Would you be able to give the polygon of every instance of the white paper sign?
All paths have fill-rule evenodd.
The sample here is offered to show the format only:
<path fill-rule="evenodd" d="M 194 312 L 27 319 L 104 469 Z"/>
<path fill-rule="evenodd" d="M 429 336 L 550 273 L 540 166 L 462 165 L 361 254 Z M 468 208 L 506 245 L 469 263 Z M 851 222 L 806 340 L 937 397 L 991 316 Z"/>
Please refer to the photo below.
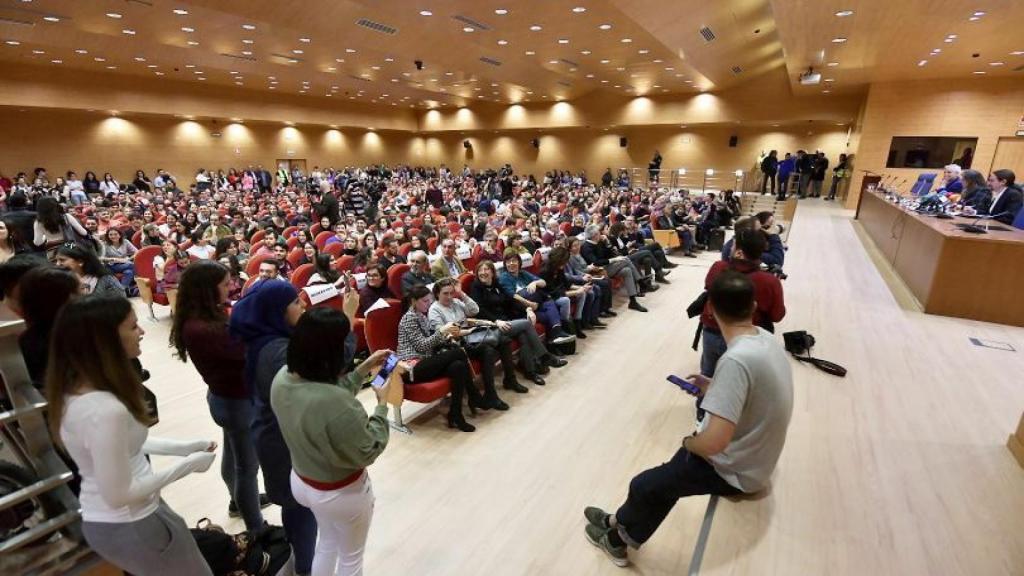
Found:
<path fill-rule="evenodd" d="M 522 261 L 521 268 L 525 268 L 529 267 L 533 265 L 533 256 L 530 254 L 526 254 L 528 255 L 522 256 Z"/>
<path fill-rule="evenodd" d="M 364 316 L 367 316 L 371 313 L 377 310 L 389 308 L 390 305 L 385 299 L 381 298 L 375 302 L 365 311 Z"/>
<path fill-rule="evenodd" d="M 327 283 L 323 284 L 319 284 L 303 288 L 309 297 L 311 304 L 316 305 L 339 295 L 340 293 L 335 285 L 331 283 Z"/>
<path fill-rule="evenodd" d="M 471 256 L 471 248 L 467 245 L 460 245 L 456 250 L 456 257 L 461 260 L 468 260 Z"/>
<path fill-rule="evenodd" d="M 351 275 L 356 281 L 356 286 L 359 291 L 366 286 L 366 273 L 359 273 Z"/>

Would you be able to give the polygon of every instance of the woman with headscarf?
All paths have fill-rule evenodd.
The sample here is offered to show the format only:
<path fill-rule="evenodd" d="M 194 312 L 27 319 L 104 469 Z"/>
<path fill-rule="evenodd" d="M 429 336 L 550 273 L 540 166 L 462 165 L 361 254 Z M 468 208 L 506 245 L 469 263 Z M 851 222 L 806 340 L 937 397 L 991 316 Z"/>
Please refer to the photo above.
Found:
<path fill-rule="evenodd" d="M 310 574 L 317 537 L 317 523 L 311 510 L 300 505 L 293 497 L 290 486 L 291 457 L 270 402 L 271 385 L 275 376 L 286 363 L 289 338 L 304 309 L 296 289 L 289 282 L 270 281 L 256 283 L 233 308 L 230 320 L 230 333 L 246 345 L 244 379 L 254 403 L 252 431 L 267 493 L 272 503 L 282 506 L 282 522 L 295 555 L 295 570 L 297 574 Z"/>

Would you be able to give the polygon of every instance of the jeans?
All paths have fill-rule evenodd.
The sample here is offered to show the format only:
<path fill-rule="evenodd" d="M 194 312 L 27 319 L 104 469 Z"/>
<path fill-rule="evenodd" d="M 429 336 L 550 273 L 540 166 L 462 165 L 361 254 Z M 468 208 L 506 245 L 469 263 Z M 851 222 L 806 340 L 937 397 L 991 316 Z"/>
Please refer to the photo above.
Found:
<path fill-rule="evenodd" d="M 834 200 L 836 197 L 837 189 L 840 179 L 834 175 L 831 181 L 828 198 Z"/>
<path fill-rule="evenodd" d="M 122 275 L 120 282 L 123 288 L 127 289 L 134 283 L 135 273 L 134 265 L 131 263 L 110 263 L 106 266 L 115 274 L 121 273 Z"/>
<path fill-rule="evenodd" d="M 729 484 L 716 473 L 712 465 L 701 457 L 680 448 L 669 462 L 647 470 L 634 477 L 630 484 L 627 500 L 615 513 L 619 536 L 632 547 L 638 548 L 652 536 L 681 497 L 706 494 L 733 495 L 742 492 Z"/>
<path fill-rule="evenodd" d="M 290 479 L 292 491 L 299 503 L 313 511 L 320 533 L 312 566 L 312 576 L 362 576 L 363 555 L 374 508 L 375 499 L 368 473 L 364 471 L 360 478 L 351 484 L 336 490 L 322 491 L 308 485 L 293 472 Z"/>
<path fill-rule="evenodd" d="M 70 199 L 71 203 L 75 206 L 79 206 L 86 202 L 88 199 L 87 195 L 81 191 L 75 191 L 70 194 Z"/>
<path fill-rule="evenodd" d="M 563 322 L 570 320 L 572 316 L 571 309 L 571 301 L 567 296 L 563 296 L 554 300 L 556 306 L 559 312 L 560 318 Z"/>
<path fill-rule="evenodd" d="M 702 343 L 703 341 L 701 360 L 701 374 L 711 379 L 714 375 L 716 366 L 719 359 L 726 351 L 726 343 L 720 332 L 705 327 L 702 331 Z"/>
<path fill-rule="evenodd" d="M 216 424 L 222 428 L 223 432 L 221 471 L 222 478 L 249 531 L 261 529 L 264 521 L 260 508 L 258 482 L 257 478 L 259 466 L 254 443 L 251 434 L 251 426 L 253 414 L 252 402 L 249 398 L 241 399 L 222 397 L 208 392 L 207 399 L 211 415 Z"/>
<path fill-rule="evenodd" d="M 538 320 L 550 333 L 553 328 L 561 325 L 563 317 L 568 318 L 568 314 L 563 316 L 555 302 L 548 298 L 542 293 L 538 291 L 530 293 L 525 290 L 519 290 L 518 295 L 531 302 L 537 303 L 539 306 L 535 311 Z"/>
<path fill-rule="evenodd" d="M 578 321 L 582 319 L 584 315 L 584 311 L 587 303 L 594 295 L 590 292 L 582 292 L 573 298 L 576 307 L 574 312 L 571 313 L 574 320 Z"/>

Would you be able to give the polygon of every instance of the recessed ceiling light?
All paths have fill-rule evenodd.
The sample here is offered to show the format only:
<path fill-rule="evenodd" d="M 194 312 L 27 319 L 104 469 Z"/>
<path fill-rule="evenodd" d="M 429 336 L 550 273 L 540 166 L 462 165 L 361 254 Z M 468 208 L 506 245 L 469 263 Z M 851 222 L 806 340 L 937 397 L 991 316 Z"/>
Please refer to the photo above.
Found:
<path fill-rule="evenodd" d="M 252 24 L 243 24 L 242 27 L 243 29 L 251 31 L 256 29 L 256 26 Z"/>
<path fill-rule="evenodd" d="M 647 49 L 639 49 L 638 52 L 638 54 L 644 55 L 649 53 L 649 50 Z"/>
<path fill-rule="evenodd" d="M 827 89 L 822 91 L 823 94 L 827 94 L 832 93 L 830 92 L 832 91 Z"/>
<path fill-rule="evenodd" d="M 979 17 L 979 18 L 986 15 L 986 12 L 982 11 L 975 11 L 973 14 L 974 17 Z"/>
<path fill-rule="evenodd" d="M 197 79 L 197 80 L 201 81 L 205 81 L 208 80 L 204 77 L 200 77 L 198 78 Z"/>
<path fill-rule="evenodd" d="M 144 62 L 147 60 L 143 57 L 136 57 L 133 59 L 137 62 Z"/>
<path fill-rule="evenodd" d="M 1011 55 L 1018 56 L 1024 55 L 1024 51 L 1014 51 L 1010 53 Z"/>
<path fill-rule="evenodd" d="M 45 54 L 45 51 L 41 50 L 36 49 L 32 50 L 32 53 L 37 55 L 41 55 Z"/>
<path fill-rule="evenodd" d="M 994 62 L 990 62 L 989 66 L 1003 66 L 1004 64 L 1004 62 L 998 61 Z"/>
<path fill-rule="evenodd" d="M 667 71 L 673 71 L 674 69 L 674 67 L 669 66 L 664 68 Z"/>
<path fill-rule="evenodd" d="M 663 60 L 661 59 L 655 59 L 651 61 L 654 62 L 652 63 L 659 64 L 663 62 Z"/>
<path fill-rule="evenodd" d="M 288 62 L 294 64 L 300 63 L 299 62 L 299 60 L 295 59 L 289 59 Z"/>
<path fill-rule="evenodd" d="M 188 69 L 193 69 L 197 66 L 193 64 L 187 64 L 184 66 Z"/>
<path fill-rule="evenodd" d="M 527 50 L 526 52 L 525 50 L 525 55 L 526 55 L 530 56 L 535 55 L 535 51 L 531 50 Z"/>
<path fill-rule="evenodd" d="M 74 51 L 78 54 L 83 54 L 81 55 L 88 54 L 88 51 L 84 49 L 77 49 Z"/>
<path fill-rule="evenodd" d="M 832 43 L 844 43 L 848 40 L 844 37 L 837 37 L 832 39 Z"/>
<path fill-rule="evenodd" d="M 931 51 L 931 54 L 938 54 L 942 52 L 942 51 L 940 48 L 936 48 Z"/>
<path fill-rule="evenodd" d="M 311 39 L 309 38 L 299 38 L 299 41 L 303 43 L 311 43 Z"/>
<path fill-rule="evenodd" d="M 59 59 L 55 59 L 50 61 L 54 64 L 62 64 L 62 60 Z"/>
<path fill-rule="evenodd" d="M 136 33 L 136 31 L 131 29 L 123 29 L 122 32 L 123 34 L 130 35 L 135 35 Z"/>
<path fill-rule="evenodd" d="M 591 51 L 589 50 L 581 50 L 581 54 L 584 55 L 590 55 L 591 53 Z"/>
<path fill-rule="evenodd" d="M 431 11 L 427 10 L 422 10 L 418 13 L 422 16 L 432 16 L 433 14 Z"/>
<path fill-rule="evenodd" d="M 587 78 L 594 78 L 594 74 L 591 73 L 586 75 Z"/>
<path fill-rule="evenodd" d="M 956 40 L 953 38 L 947 38 L 943 40 L 945 41 L 943 42 L 948 43 L 952 43 Z"/>
<path fill-rule="evenodd" d="M 623 43 L 631 43 L 633 39 L 629 38 L 624 38 L 620 41 Z"/>
<path fill-rule="evenodd" d="M 616 70 L 619 71 L 625 71 L 625 67 L 617 67 Z"/>
<path fill-rule="evenodd" d="M 247 51 L 242 51 L 241 54 L 247 56 L 252 56 L 253 52 L 251 51 L 249 51 L 245 50 Z"/>
<path fill-rule="evenodd" d="M 94 61 L 99 62 L 105 62 L 106 60 L 105 58 L 101 57 L 96 57 L 95 56 Z"/>
<path fill-rule="evenodd" d="M 827 78 L 823 80 L 827 83 L 832 83 L 836 81 L 832 78 Z"/>
<path fill-rule="evenodd" d="M 355 53 L 357 52 L 356 49 L 348 48 L 346 48 L 345 51 L 347 53 Z"/>
<path fill-rule="evenodd" d="M 599 29 L 604 30 L 608 30 L 612 28 L 612 25 L 610 24 L 601 24 L 600 26 L 599 24 Z"/>
<path fill-rule="evenodd" d="M 558 60 L 551 60 L 550 59 L 549 64 L 557 64 L 558 62 Z"/>
<path fill-rule="evenodd" d="M 12 46 L 16 46 L 20 45 L 20 42 L 18 41 L 12 40 L 8 40 L 4 42 L 6 43 L 5 44 Z"/>
<path fill-rule="evenodd" d="M 152 64 L 151 64 L 147 66 L 148 68 L 153 69 L 158 68 L 158 65 Z"/>
<path fill-rule="evenodd" d="M 980 21 L 981 18 L 977 16 L 971 16 L 973 17 L 969 17 L 969 21 L 972 22 Z"/>
<path fill-rule="evenodd" d="M 60 18 L 55 16 L 46 16 L 42 19 L 48 22 L 60 22 Z M 54 63 L 60 63 L 58 62 L 54 61 L 56 62 Z"/>
<path fill-rule="evenodd" d="M 839 66 L 839 63 L 837 62 L 828 62 L 827 65 L 829 67 L 835 67 Z"/>
<path fill-rule="evenodd" d="M 198 75 L 202 75 L 204 74 L 203 72 L 199 70 L 195 70 L 194 73 L 194 74 Z"/>
<path fill-rule="evenodd" d="M 106 13 L 106 16 L 115 19 L 119 19 L 123 18 L 121 14 L 117 13 L 109 12 L 111 13 Z"/>
<path fill-rule="evenodd" d="M 569 42 L 569 40 L 564 38 L 557 39 L 559 44 L 568 44 Z"/>
<path fill-rule="evenodd" d="M 530 28 L 531 31 L 538 31 L 542 30 L 542 27 L 539 25 L 531 25 Z"/>
<path fill-rule="evenodd" d="M 187 45 L 192 46 L 198 46 L 199 44 L 199 42 L 190 40 L 190 41 L 187 42 Z"/>
<path fill-rule="evenodd" d="M 983 75 L 987 73 L 984 71 L 974 71 L 974 74 L 977 75 Z"/>
<path fill-rule="evenodd" d="M 835 16 L 840 17 L 845 17 L 853 15 L 855 13 L 851 10 L 843 10 L 835 13 Z"/>
<path fill-rule="evenodd" d="M 469 26 L 467 26 L 463 28 L 464 33 L 465 32 L 470 33 L 474 31 L 474 28 Z"/>
<path fill-rule="evenodd" d="M 602 78 L 601 83 L 607 83 L 610 82 L 606 79 L 603 79 Z"/>
<path fill-rule="evenodd" d="M 606 64 L 610 63 L 610 60 L 606 59 L 599 60 L 601 64 Z"/>
<path fill-rule="evenodd" d="M 299 49 L 294 49 L 291 51 L 295 54 L 303 54 L 304 52 L 303 50 Z"/>
<path fill-rule="evenodd" d="M 247 45 L 251 45 L 255 42 L 251 39 L 241 39 L 242 43 Z"/>
<path fill-rule="evenodd" d="M 958 38 L 958 35 L 954 33 L 955 34 L 950 34 L 945 38 L 954 39 Z"/>
<path fill-rule="evenodd" d="M 390 57 L 387 57 L 383 60 L 386 62 L 394 62 L 394 58 Z"/>
<path fill-rule="evenodd" d="M 164 72 L 159 71 L 155 71 L 155 75 L 159 76 L 163 76 L 164 74 Z"/>
<path fill-rule="evenodd" d="M 497 41 L 497 44 L 503 46 L 508 44 L 508 41 L 502 39 Z"/>
<path fill-rule="evenodd" d="M 495 14 L 500 15 L 504 15 L 508 14 L 508 10 L 506 9 L 498 8 L 500 9 L 495 9 Z"/>
<path fill-rule="evenodd" d="M 183 27 L 182 26 L 181 31 L 188 33 L 193 33 L 195 30 L 193 28 L 189 27 Z"/>
<path fill-rule="evenodd" d="M 182 9 L 175 9 L 174 8 L 173 13 L 177 15 L 185 15 L 189 14 L 188 10 Z"/>

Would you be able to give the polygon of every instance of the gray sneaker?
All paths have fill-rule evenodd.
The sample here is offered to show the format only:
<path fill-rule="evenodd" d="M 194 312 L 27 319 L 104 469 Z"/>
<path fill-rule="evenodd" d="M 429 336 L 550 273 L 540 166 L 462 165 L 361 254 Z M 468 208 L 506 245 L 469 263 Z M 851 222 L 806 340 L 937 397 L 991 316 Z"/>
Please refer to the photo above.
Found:
<path fill-rule="evenodd" d="M 604 551 L 611 561 L 618 567 L 627 567 L 629 563 L 626 546 L 614 547 L 610 542 L 608 536 L 610 529 L 604 529 L 588 523 L 585 529 L 585 534 L 588 541 L 596 547 Z"/>
<path fill-rule="evenodd" d="M 588 522 L 604 530 L 606 530 L 610 528 L 609 522 L 610 514 L 599 508 L 591 506 L 585 508 L 584 515 Z"/>

